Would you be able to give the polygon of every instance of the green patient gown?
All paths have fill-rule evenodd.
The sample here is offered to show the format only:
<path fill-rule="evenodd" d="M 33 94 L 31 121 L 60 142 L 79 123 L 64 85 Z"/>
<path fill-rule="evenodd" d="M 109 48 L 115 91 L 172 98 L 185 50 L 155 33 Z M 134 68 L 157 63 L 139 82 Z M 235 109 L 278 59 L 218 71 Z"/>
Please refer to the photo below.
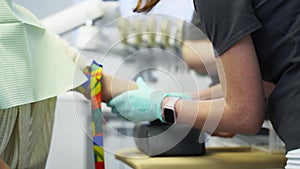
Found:
<path fill-rule="evenodd" d="M 86 81 L 86 77 L 76 66 L 67 49 L 67 45 L 62 43 L 58 36 L 44 29 L 35 16 L 26 9 L 8 0 L 0 0 L 0 101 L 0 157 L 13 169 L 44 169 L 48 155 L 51 138 L 56 100 L 56 96 L 61 93 L 74 88 Z"/>
<path fill-rule="evenodd" d="M 78 86 L 83 83 L 86 79 L 85 75 L 78 69 L 66 51 L 65 47 L 59 39 L 52 33 L 43 28 L 43 27 L 35 17 L 26 9 L 7 0 L 0 0 L 0 70 L 0 109 L 3 109 L 15 106 L 34 102 L 55 96 L 63 92 Z"/>

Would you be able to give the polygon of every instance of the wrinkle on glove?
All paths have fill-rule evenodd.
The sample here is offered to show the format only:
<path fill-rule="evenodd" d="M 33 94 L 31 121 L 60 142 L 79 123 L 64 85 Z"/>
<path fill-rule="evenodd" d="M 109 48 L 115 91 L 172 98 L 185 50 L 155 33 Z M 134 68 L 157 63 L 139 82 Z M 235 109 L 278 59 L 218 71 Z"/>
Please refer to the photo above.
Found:
<path fill-rule="evenodd" d="M 84 75 L 77 67 L 68 54 L 66 47 L 58 38 L 56 35 L 48 31 L 41 25 L 36 17 L 26 9 L 8 0 L 0 0 L 0 70 L 0 109 L 4 109 L 15 106 L 34 102 L 52 97 L 78 86 L 87 80 Z"/>

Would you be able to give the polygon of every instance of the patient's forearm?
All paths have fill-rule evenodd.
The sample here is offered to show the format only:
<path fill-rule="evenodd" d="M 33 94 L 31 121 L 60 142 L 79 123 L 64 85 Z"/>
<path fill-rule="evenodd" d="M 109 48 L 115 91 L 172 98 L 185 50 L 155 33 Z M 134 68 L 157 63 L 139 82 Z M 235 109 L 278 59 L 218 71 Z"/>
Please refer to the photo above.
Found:
<path fill-rule="evenodd" d="M 103 102 L 107 102 L 112 99 L 111 98 L 120 94 L 128 90 L 132 90 L 137 88 L 135 82 L 130 81 L 115 77 L 110 76 L 112 75 L 104 74 L 102 78 L 102 100 Z M 62 45 L 65 51 L 70 58 L 76 65 L 80 70 L 84 71 L 87 67 L 91 65 L 92 61 L 92 60 L 83 55 L 80 55 L 79 51 L 73 47 L 71 46 L 65 41 L 55 34 L 53 34 L 53 37 L 57 39 Z M 86 93 L 82 93 L 87 96 Z"/>
<path fill-rule="evenodd" d="M 112 99 L 112 97 L 116 96 L 126 91 L 130 90 L 137 89 L 137 86 L 135 82 L 119 78 L 115 77 L 113 77 L 110 75 L 104 73 L 102 80 L 102 101 L 106 103 Z"/>

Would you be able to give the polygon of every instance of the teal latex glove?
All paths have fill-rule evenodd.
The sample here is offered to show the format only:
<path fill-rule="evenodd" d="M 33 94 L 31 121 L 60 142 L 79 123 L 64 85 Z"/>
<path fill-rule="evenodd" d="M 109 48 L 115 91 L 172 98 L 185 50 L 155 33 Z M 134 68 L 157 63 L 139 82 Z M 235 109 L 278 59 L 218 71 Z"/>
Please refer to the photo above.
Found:
<path fill-rule="evenodd" d="M 119 114 L 125 118 L 126 119 L 135 122 L 152 121 L 160 117 L 161 115 L 161 103 L 163 99 L 165 96 L 162 91 L 150 88 L 143 80 L 143 79 L 139 77 L 136 82 L 138 87 L 138 89 L 129 91 L 121 94 L 112 99 L 107 105 L 112 108 L 112 112 L 115 113 Z"/>
<path fill-rule="evenodd" d="M 187 94 L 183 93 L 169 93 L 165 94 L 159 90 L 150 88 L 143 80 L 140 76 L 137 80 L 138 89 L 126 92 L 112 99 L 107 105 L 111 108 L 113 113 L 115 113 L 119 116 L 121 116 L 128 120 L 135 122 L 152 121 L 159 118 L 162 122 L 161 114 L 162 110 L 161 109 L 161 104 L 162 100 L 166 97 L 178 97 L 186 99 L 192 98 Z"/>

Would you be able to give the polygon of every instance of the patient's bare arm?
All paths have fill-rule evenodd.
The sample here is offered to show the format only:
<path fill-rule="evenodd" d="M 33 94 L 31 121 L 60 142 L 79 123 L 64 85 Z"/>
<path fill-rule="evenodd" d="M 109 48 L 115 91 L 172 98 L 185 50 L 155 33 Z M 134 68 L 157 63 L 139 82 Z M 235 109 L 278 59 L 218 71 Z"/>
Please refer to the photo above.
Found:
<path fill-rule="evenodd" d="M 120 94 L 129 90 L 137 89 L 137 86 L 135 82 L 129 80 L 123 79 L 109 75 L 104 73 L 102 80 L 102 101 L 106 103 L 112 99 L 112 97 L 114 97 Z"/>
<path fill-rule="evenodd" d="M 104 73 L 103 72 L 102 81 L 101 79 L 102 97 L 102 102 L 106 102 L 105 103 L 109 102 L 112 98 L 120 94 L 129 90 L 137 89 L 138 88 L 135 82 L 117 77 L 114 77 L 108 74 Z M 82 85 L 78 87 L 73 89 L 73 90 L 81 93 L 88 99 L 90 99 L 90 89 L 89 85 L 83 84 Z M 90 82 L 85 82 L 88 83 Z"/>

